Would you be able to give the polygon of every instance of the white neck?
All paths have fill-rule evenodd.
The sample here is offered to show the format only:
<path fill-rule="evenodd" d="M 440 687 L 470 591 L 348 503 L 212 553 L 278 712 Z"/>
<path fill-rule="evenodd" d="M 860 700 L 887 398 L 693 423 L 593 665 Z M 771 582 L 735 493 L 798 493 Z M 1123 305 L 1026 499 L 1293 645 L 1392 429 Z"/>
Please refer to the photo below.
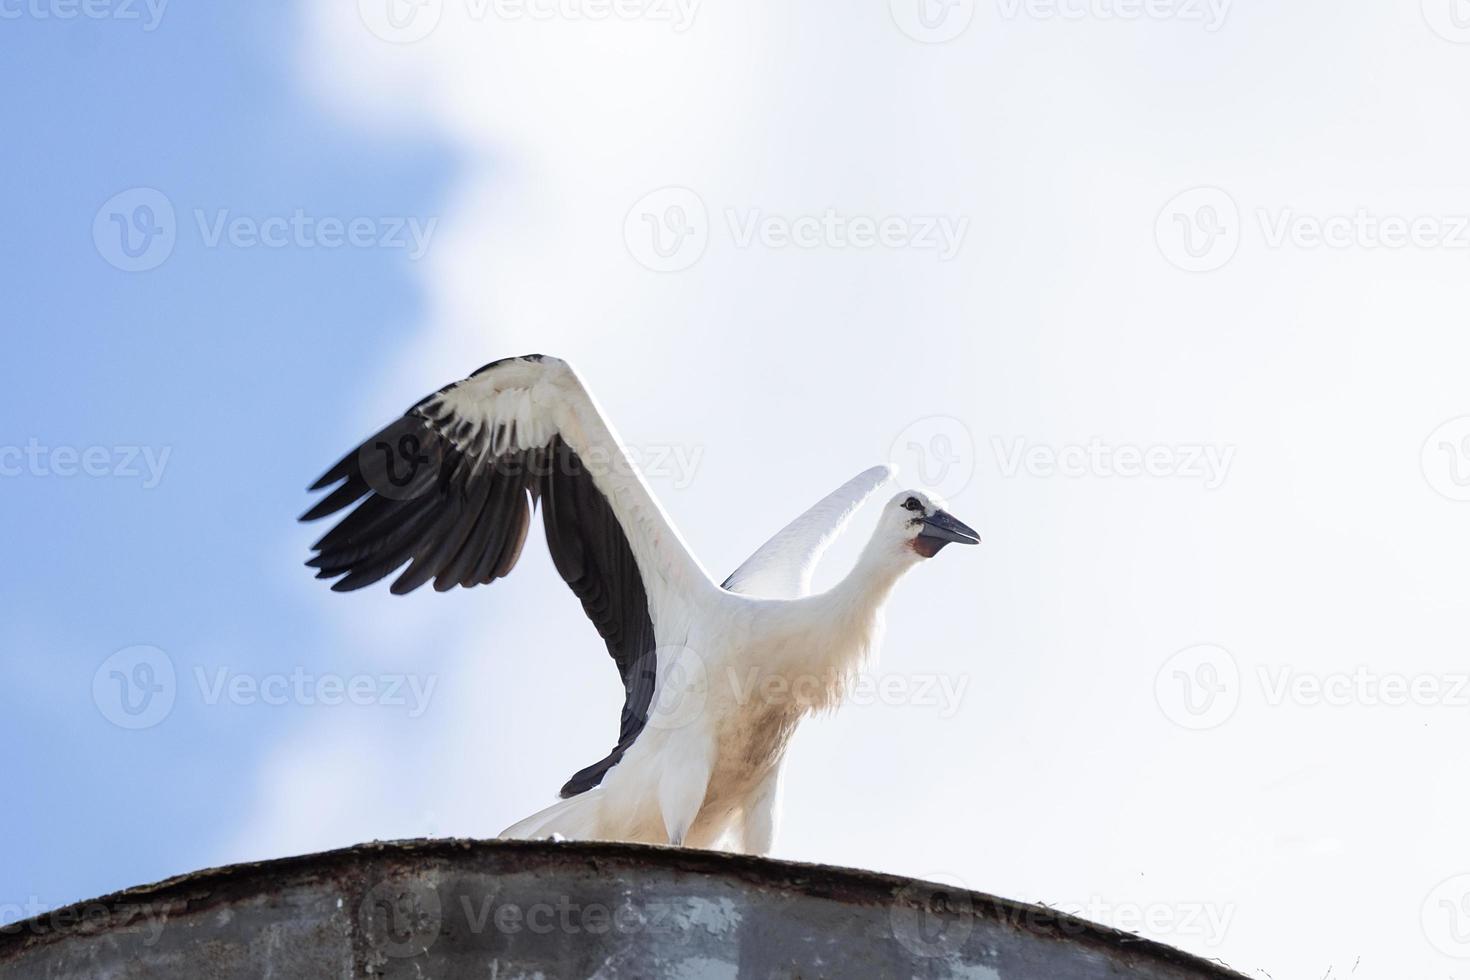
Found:
<path fill-rule="evenodd" d="M 856 619 L 869 618 L 880 612 L 898 579 L 921 559 L 908 545 L 907 541 L 899 541 L 880 530 L 869 540 L 848 575 L 824 595 L 836 615 Z"/>
<path fill-rule="evenodd" d="M 815 708 L 836 707 L 863 664 L 876 650 L 882 635 L 882 609 L 899 577 L 921 559 L 902 542 L 880 532 L 869 541 L 848 575 L 827 591 L 798 601 L 800 625 L 788 649 L 792 658 L 787 667 L 795 673 L 812 673 L 823 678 L 823 694 Z"/>

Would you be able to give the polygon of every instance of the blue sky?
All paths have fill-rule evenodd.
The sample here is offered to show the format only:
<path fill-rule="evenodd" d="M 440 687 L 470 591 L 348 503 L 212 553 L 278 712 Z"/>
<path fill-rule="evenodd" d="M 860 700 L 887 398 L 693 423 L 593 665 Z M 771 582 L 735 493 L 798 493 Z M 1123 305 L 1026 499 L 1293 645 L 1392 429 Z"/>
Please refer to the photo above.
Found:
<path fill-rule="evenodd" d="M 792 744 L 776 855 L 931 877 L 1067 909 L 1272 976 L 1463 977 L 1470 954 L 1470 854 L 1465 854 L 1463 752 L 1470 721 L 1464 630 L 1470 491 L 1467 303 L 1470 22 L 1460 0 L 1373 5 L 1011 0 L 885 0 L 838 14 L 817 4 L 632 1 L 597 19 L 572 0 L 304 0 L 282 7 L 169 3 L 159 21 L 36 17 L 65 0 L 0 5 L 4 314 L 12 354 L 0 366 L 0 528 L 9 561 L 0 582 L 0 733 L 11 754 L 0 824 L 0 919 L 209 865 L 397 837 L 493 834 L 548 803 L 565 778 L 610 748 L 621 693 L 601 647 L 534 536 L 516 574 L 490 588 L 440 595 L 332 594 L 299 566 L 318 530 L 295 525 L 318 473 L 420 396 L 494 358 L 540 350 L 572 361 L 632 450 L 677 450 L 689 466 L 646 475 L 693 551 L 718 579 L 811 502 L 875 462 L 898 463 L 902 482 L 940 492 L 985 545 L 944 551 L 895 590 L 877 674 L 903 694 L 807 723 Z M 863 541 L 868 513 L 817 572 L 830 584 Z M 331 679 L 372 684 L 365 704 L 326 703 Z M 641 234 L 676 226 L 697 232 L 669 253 Z M 416 258 L 398 228 L 419 227 L 428 249 Z M 360 244 L 324 247 L 366 222 Z"/>
<path fill-rule="evenodd" d="M 430 140 L 375 140 L 340 124 L 300 94 L 288 8 L 263 5 L 169 4 L 154 31 L 131 19 L 22 19 L 3 22 L 0 77 L 9 96 L 0 108 L 7 234 L 0 239 L 11 353 L 0 370 L 6 446 L 105 447 L 112 476 L 27 471 L 4 479 L 3 537 L 14 562 L 3 580 L 5 685 L 0 685 L 0 735 L 10 747 L 11 803 L 0 809 L 0 902 L 67 902 L 207 863 L 232 830 L 250 783 L 226 775 L 250 772 L 292 708 L 244 719 L 181 701 L 166 725 L 144 733 L 117 729 L 91 705 L 91 676 L 112 652 L 137 643 L 167 650 L 183 673 L 207 650 L 239 650 L 262 670 L 300 662 L 323 641 L 321 627 L 277 586 L 299 557 L 283 547 L 308 483 L 338 449 L 327 440 L 352 425 L 342 399 L 382 345 L 407 329 L 423 303 L 401 249 L 208 246 L 193 212 L 263 218 L 273 215 L 434 215 L 454 161 Z M 91 231 L 98 209 L 117 193 L 142 186 L 163 192 L 176 208 L 177 244 L 165 262 L 148 272 L 121 272 L 100 255 Z M 144 446 L 165 464 L 155 487 L 143 463 Z"/>

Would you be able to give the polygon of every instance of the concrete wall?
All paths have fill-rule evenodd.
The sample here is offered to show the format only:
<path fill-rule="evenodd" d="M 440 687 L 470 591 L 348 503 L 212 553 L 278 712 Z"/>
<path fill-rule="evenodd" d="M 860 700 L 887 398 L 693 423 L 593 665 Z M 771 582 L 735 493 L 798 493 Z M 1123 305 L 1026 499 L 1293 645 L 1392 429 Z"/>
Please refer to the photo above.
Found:
<path fill-rule="evenodd" d="M 199 873 L 87 903 L 0 931 L 0 977 L 42 980 L 168 978 L 183 980 L 295 980 L 361 977 L 500 980 L 515 978 L 737 978 L 902 977 L 980 980 L 1173 980 L 1241 977 L 1160 945 L 1030 906 L 896 877 L 704 852 L 622 845 L 524 842 L 421 841 L 384 844 Z"/>

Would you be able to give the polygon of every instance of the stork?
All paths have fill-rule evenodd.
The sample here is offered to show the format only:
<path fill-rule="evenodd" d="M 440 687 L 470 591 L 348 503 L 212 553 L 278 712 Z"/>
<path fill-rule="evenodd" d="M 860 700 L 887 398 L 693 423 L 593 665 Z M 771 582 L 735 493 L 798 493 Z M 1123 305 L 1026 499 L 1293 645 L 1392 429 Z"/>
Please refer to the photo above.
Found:
<path fill-rule="evenodd" d="M 568 364 L 552 356 L 532 355 L 498 360 L 428 396 L 331 467 L 310 489 L 332 489 L 300 518 L 313 521 L 357 505 L 315 543 L 309 565 L 338 592 L 364 588 L 404 567 L 390 588 L 399 595 L 433 581 L 436 591 L 491 583 L 516 567 L 538 502 L 551 559 L 602 637 L 621 675 L 626 694 L 617 741 L 606 757 L 574 774 L 561 789 L 561 800 L 504 830 L 501 837 L 561 837 L 729 848 L 759 855 L 770 851 L 777 819 L 779 775 L 791 736 L 804 716 L 838 706 L 881 639 L 883 605 L 900 576 L 950 543 L 977 544 L 979 536 L 944 510 L 940 501 L 917 489 L 900 492 L 884 505 L 875 531 L 846 577 L 825 592 L 812 593 L 812 575 L 819 558 L 862 503 L 892 476 L 888 466 L 874 466 L 848 481 L 775 535 L 721 584 L 712 579 L 693 556 L 629 458 L 592 396 Z"/>

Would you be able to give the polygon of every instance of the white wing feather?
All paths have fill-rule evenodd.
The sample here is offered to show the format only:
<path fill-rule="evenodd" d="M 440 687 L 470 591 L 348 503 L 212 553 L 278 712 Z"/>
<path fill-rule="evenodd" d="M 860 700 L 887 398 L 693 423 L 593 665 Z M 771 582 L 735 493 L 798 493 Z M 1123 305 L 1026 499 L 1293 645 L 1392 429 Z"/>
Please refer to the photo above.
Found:
<path fill-rule="evenodd" d="M 517 360 L 460 383 L 439 396 L 463 414 L 490 428 L 502 421 L 515 421 L 518 439 L 530 445 L 545 444 L 556 433 L 578 454 L 592 479 L 607 500 L 622 527 L 648 593 L 656 628 L 670 604 L 688 600 L 691 594 L 713 587 L 713 582 L 660 505 L 589 390 L 565 361 L 544 355 L 536 362 Z"/>
<path fill-rule="evenodd" d="M 819 560 L 826 549 L 845 528 L 855 513 L 870 496 L 893 477 L 893 469 L 881 464 L 864 471 L 832 492 L 777 533 L 738 568 L 722 585 L 729 591 L 764 598 L 794 599 L 810 594 L 813 574 Z"/>

